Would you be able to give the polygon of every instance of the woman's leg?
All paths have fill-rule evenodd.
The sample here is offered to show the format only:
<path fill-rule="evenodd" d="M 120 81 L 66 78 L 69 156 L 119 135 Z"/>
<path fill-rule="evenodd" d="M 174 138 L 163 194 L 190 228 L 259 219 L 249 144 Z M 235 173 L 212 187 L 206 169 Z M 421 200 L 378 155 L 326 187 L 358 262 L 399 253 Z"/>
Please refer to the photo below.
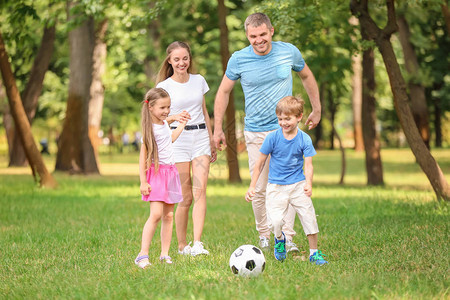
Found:
<path fill-rule="evenodd" d="M 150 202 L 150 215 L 145 224 L 143 229 L 141 247 L 140 251 L 139 256 L 144 255 L 149 255 L 149 248 L 157 226 L 161 218 L 163 211 L 163 202 Z"/>
<path fill-rule="evenodd" d="M 186 236 L 187 234 L 187 230 L 189 215 L 189 210 L 193 199 L 192 190 L 191 178 L 190 173 L 190 162 L 175 163 L 180 176 L 183 197 L 183 201 L 178 204 L 175 213 L 175 219 L 176 231 L 178 243 L 178 249 L 182 251 L 187 244 Z"/>
<path fill-rule="evenodd" d="M 168 256 L 172 235 L 173 221 L 173 214 L 174 204 L 170 204 L 164 203 L 163 206 L 162 216 L 161 229 L 161 253 L 160 257 Z"/>
<path fill-rule="evenodd" d="M 192 161 L 193 187 L 192 186 L 194 202 L 192 217 L 193 219 L 194 243 L 196 241 L 201 241 L 202 234 L 205 220 L 206 212 L 206 190 L 210 164 L 210 156 L 206 155 L 202 155 L 204 156 L 197 157 Z"/>

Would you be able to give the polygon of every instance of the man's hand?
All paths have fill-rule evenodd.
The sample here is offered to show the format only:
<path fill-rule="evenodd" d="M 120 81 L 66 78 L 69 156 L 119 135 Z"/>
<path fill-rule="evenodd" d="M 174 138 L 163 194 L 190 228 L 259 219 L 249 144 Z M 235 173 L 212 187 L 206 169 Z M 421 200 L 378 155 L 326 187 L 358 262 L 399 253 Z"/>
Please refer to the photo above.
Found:
<path fill-rule="evenodd" d="M 321 113 L 319 112 L 313 111 L 308 117 L 308 118 L 305 123 L 306 127 L 307 125 L 309 130 L 310 130 L 316 127 L 320 121 L 321 117 Z"/>
<path fill-rule="evenodd" d="M 220 151 L 224 150 L 227 147 L 225 135 L 222 129 L 215 128 L 214 133 L 214 140 L 215 148 Z M 223 144 L 224 148 L 222 150 L 222 146 Z"/>

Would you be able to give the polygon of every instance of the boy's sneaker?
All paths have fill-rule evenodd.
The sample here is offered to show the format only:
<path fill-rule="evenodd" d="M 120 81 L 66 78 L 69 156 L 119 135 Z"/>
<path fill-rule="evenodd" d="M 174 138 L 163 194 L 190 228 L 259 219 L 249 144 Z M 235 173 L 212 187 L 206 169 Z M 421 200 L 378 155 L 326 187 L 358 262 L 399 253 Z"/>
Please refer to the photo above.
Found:
<path fill-rule="evenodd" d="M 301 252 L 299 250 L 299 249 L 295 243 L 290 240 L 286 240 L 286 249 L 287 253 L 291 252 L 293 254 Z"/>
<path fill-rule="evenodd" d="M 275 242 L 274 251 L 274 255 L 277 260 L 282 261 L 286 259 L 286 249 L 285 247 L 286 243 L 286 239 L 284 233 L 282 233 L 283 235 L 283 240 L 278 240 L 276 239 L 278 238 L 274 237 Z"/>
<path fill-rule="evenodd" d="M 182 250 L 178 250 L 178 254 L 183 255 L 190 255 L 192 250 L 192 247 L 190 246 L 191 242 L 189 244 L 185 246 Z"/>
<path fill-rule="evenodd" d="M 190 253 L 192 256 L 203 255 L 201 254 L 208 255 L 209 255 L 209 251 L 205 249 L 204 248 L 203 243 L 199 241 L 195 241 L 193 247 L 191 247 Z"/>
<path fill-rule="evenodd" d="M 328 264 L 328 262 L 322 257 L 325 256 L 319 249 L 318 251 L 314 252 L 313 255 L 310 256 L 309 259 L 310 262 L 315 264 L 317 265 L 321 265 Z"/>
<path fill-rule="evenodd" d="M 270 249 L 269 246 L 269 238 L 262 236 L 260 236 L 259 245 L 260 249 L 264 251 L 268 251 Z"/>

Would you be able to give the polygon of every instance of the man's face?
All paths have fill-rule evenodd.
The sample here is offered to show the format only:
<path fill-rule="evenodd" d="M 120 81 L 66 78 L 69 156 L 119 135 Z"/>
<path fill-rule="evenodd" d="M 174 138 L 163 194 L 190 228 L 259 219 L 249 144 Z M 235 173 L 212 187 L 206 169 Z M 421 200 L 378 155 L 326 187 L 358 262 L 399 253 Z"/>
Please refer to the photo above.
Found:
<path fill-rule="evenodd" d="M 257 27 L 255 27 L 248 25 L 246 35 L 256 54 L 260 55 L 264 55 L 268 54 L 271 50 L 272 46 L 272 37 L 274 33 L 274 28 L 269 29 L 265 23 Z"/>

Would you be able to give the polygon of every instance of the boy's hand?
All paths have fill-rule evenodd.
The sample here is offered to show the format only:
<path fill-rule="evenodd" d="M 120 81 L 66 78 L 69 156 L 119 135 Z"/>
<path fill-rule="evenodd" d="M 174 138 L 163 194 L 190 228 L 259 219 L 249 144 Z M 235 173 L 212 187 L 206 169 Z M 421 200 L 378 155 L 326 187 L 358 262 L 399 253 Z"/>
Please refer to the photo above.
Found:
<path fill-rule="evenodd" d="M 149 195 L 149 194 L 151 190 L 151 186 L 147 182 L 140 184 L 140 191 L 142 195 Z"/>
<path fill-rule="evenodd" d="M 249 188 L 245 196 L 245 200 L 248 202 L 252 201 L 252 199 L 255 193 L 255 189 L 253 188 Z"/>
<path fill-rule="evenodd" d="M 312 195 L 312 187 L 311 183 L 309 183 L 307 182 L 304 186 L 304 192 L 306 196 L 311 197 Z"/>

